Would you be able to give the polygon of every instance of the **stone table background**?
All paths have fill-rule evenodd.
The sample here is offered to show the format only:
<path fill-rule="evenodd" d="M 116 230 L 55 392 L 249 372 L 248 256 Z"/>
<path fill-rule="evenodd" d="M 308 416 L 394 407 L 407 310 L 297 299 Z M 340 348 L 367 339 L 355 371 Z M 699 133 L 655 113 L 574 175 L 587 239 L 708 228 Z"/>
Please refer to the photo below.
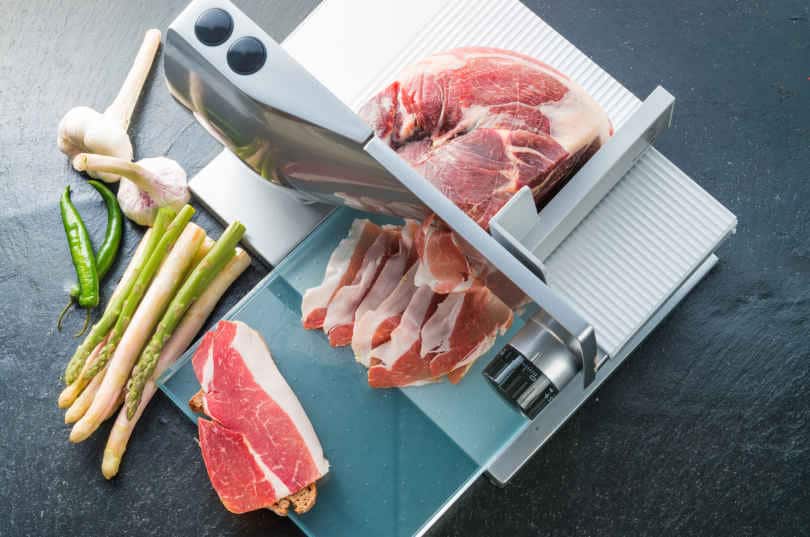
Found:
<path fill-rule="evenodd" d="M 810 10 L 806 0 L 756 1 L 530 0 L 527 4 L 637 95 L 645 95 L 660 82 L 677 97 L 675 123 L 657 146 L 740 218 L 738 232 L 720 251 L 721 263 L 504 490 L 481 478 L 431 532 L 434 536 L 759 535 L 810 535 L 810 334 Z M 139 424 L 117 480 L 106 482 L 98 469 L 108 426 L 84 444 L 70 445 L 56 402 L 61 371 L 75 343 L 68 335 L 81 319 L 74 313 L 64 334 L 53 327 L 72 273 L 56 204 L 67 182 L 95 238 L 102 235 L 106 217 L 97 196 L 55 148 L 56 123 L 66 110 L 81 103 L 104 109 L 118 89 L 146 27 L 166 28 L 186 1 L 0 1 L 0 393 L 0 536 L 301 535 L 291 523 L 265 512 L 233 517 L 221 507 L 207 480 L 190 422 L 159 394 Z M 131 126 L 137 156 L 169 155 L 194 173 L 218 152 L 218 146 L 167 93 L 159 69 L 153 75 Z M 278 41 L 312 9 L 317 0 L 238 1 Z M 222 301 L 215 316 L 224 312 L 267 272 L 255 264 Z M 128 224 L 122 248 L 131 254 L 141 232 Z M 217 235 L 222 228 L 202 209 L 195 220 Z M 107 295 L 124 267 L 119 261 L 103 289 Z"/>

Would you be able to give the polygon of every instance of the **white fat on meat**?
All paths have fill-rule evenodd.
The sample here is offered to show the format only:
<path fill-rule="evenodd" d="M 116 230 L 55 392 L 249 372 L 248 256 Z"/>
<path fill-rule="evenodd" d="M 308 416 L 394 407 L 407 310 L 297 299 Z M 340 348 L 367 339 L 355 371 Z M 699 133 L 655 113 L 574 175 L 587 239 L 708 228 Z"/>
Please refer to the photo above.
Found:
<path fill-rule="evenodd" d="M 312 425 L 298 399 L 280 372 L 272 357 L 262 336 L 243 322 L 237 321 L 228 321 L 236 325 L 236 333 L 229 347 L 237 352 L 261 389 L 271 397 L 286 415 L 290 417 L 309 451 L 316 466 L 322 475 L 328 473 L 329 465 L 323 454 L 323 449 Z M 215 340 L 208 355 L 208 360 L 212 361 L 214 352 L 217 352 Z M 206 363 L 203 368 L 204 372 L 209 370 L 210 365 Z"/>
<path fill-rule="evenodd" d="M 355 318 L 355 312 L 376 280 L 386 262 L 392 244 L 399 240 L 399 234 L 397 226 L 384 226 L 383 233 L 379 234 L 375 240 L 365 253 L 361 264 L 351 284 L 342 286 L 334 295 L 327 308 L 326 316 L 323 323 L 323 332 L 331 336 L 332 331 L 340 327 L 349 332 L 349 336 L 335 336 L 343 338 L 337 341 L 330 337 L 330 343 L 337 345 L 345 345 L 351 342 L 350 332 Z"/>
<path fill-rule="evenodd" d="M 398 318 L 406 309 L 417 288 L 414 284 L 414 278 L 417 268 L 415 263 L 402 278 L 401 277 L 393 291 L 376 308 L 368 310 L 356 320 L 352 343 L 352 347 L 357 361 L 368 367 L 370 363 L 374 338 L 378 331 L 382 329 L 384 324 Z"/>
<path fill-rule="evenodd" d="M 445 225 L 437 223 L 437 219 L 431 217 L 423 225 L 420 231 L 423 235 L 422 244 L 422 249 L 419 253 L 420 261 L 415 277 L 415 284 L 420 287 L 426 286 L 440 294 L 454 293 L 466 291 L 472 285 L 475 275 L 470 263 L 471 259 L 462 252 L 455 233 Z"/>
<path fill-rule="evenodd" d="M 348 236 L 341 241 L 331 255 L 325 271 L 325 275 L 321 284 L 306 291 L 302 299 L 302 322 L 306 328 L 320 328 L 324 320 L 326 310 L 335 294 L 341 287 L 352 281 L 366 251 L 381 231 L 380 227 L 365 219 L 357 219 L 352 224 Z"/>
<path fill-rule="evenodd" d="M 270 484 L 275 492 L 276 498 L 283 498 L 291 494 L 290 488 L 286 486 L 276 473 L 270 469 L 259 454 L 255 450 L 247 438 L 243 438 L 244 443 L 251 456 L 255 461 L 265 478 Z"/>
<path fill-rule="evenodd" d="M 598 103 L 583 89 L 575 82 L 568 80 L 569 90 L 561 101 L 545 103 L 537 107 L 541 113 L 549 119 L 550 135 L 567 151 L 571 154 L 575 154 L 592 143 L 594 139 L 600 140 L 600 144 L 604 144 L 609 138 L 611 134 L 611 125 Z M 591 121 L 595 117 L 604 117 L 605 121 L 595 122 Z"/>
<path fill-rule="evenodd" d="M 387 259 L 377 278 L 355 311 L 355 324 L 367 312 L 376 308 L 392 293 L 399 283 L 403 276 L 413 263 L 415 257 L 414 246 L 415 235 L 419 230 L 419 223 L 408 219 L 401 229 L 397 239 L 396 252 Z"/>
<path fill-rule="evenodd" d="M 392 333 L 389 341 L 375 348 L 372 353 L 372 358 L 380 361 L 382 365 L 390 367 L 414 345 L 420 339 L 420 332 L 435 294 L 428 287 L 419 287 L 415 291 L 405 310 L 399 323 Z"/>
<path fill-rule="evenodd" d="M 423 358 L 430 359 L 431 374 L 435 376 L 446 374 L 472 363 L 491 348 L 498 336 L 504 334 L 511 324 L 513 317 L 512 311 L 486 287 L 478 285 L 464 293 L 454 293 L 449 295 L 438 306 L 434 314 L 424 324 L 421 331 L 421 346 L 420 353 Z"/>
<path fill-rule="evenodd" d="M 458 317 L 464 303 L 465 293 L 452 293 L 438 306 L 435 312 L 431 317 L 424 325 L 421 330 L 421 353 L 423 356 L 429 353 L 438 353 L 450 351 L 451 347 L 449 339 L 453 331 L 458 320 Z"/>

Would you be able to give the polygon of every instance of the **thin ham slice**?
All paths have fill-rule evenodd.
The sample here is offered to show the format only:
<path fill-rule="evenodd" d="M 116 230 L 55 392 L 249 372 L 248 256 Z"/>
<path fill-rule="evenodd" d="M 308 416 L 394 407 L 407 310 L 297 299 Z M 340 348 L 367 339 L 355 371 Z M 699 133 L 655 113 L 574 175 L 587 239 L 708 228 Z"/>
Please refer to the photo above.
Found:
<path fill-rule="evenodd" d="M 485 283 L 487 278 L 496 272 L 490 263 L 440 219 L 433 214 L 423 221 L 415 244 L 420 264 L 415 280 L 416 286 L 428 286 L 435 292 L 442 294 L 456 293 L 466 291 L 478 280 Z"/>
<path fill-rule="evenodd" d="M 394 289 L 379 306 L 364 313 L 356 322 L 352 342 L 352 347 L 356 360 L 366 366 L 370 366 L 372 350 L 390 340 L 392 331 L 399 325 L 402 314 L 406 309 L 417 289 L 413 282 L 417 267 L 415 263 L 399 281 Z"/>
<path fill-rule="evenodd" d="M 420 227 L 419 223 L 413 220 L 406 220 L 404 225 L 399 229 L 398 240 L 394 246 L 395 250 L 387 260 L 374 283 L 355 311 L 355 323 L 367 312 L 376 308 L 394 291 L 403 276 L 416 260 L 415 240 Z"/>
<path fill-rule="evenodd" d="M 435 377 L 456 372 L 449 377 L 451 381 L 458 381 L 467 371 L 458 371 L 472 363 L 491 348 L 497 336 L 505 333 L 511 325 L 513 318 L 513 311 L 507 306 L 485 286 L 477 284 L 465 292 L 450 294 L 438 307 L 435 312 L 422 328 L 420 354 L 429 364 L 430 375 Z"/>
<path fill-rule="evenodd" d="M 225 507 L 231 512 L 240 513 L 271 506 L 279 500 L 303 489 L 327 473 L 329 466 L 313 427 L 295 395 L 278 370 L 267 347 L 259 334 L 242 322 L 221 321 L 213 331 L 206 334 L 192 360 L 194 370 L 204 394 L 202 404 L 205 414 L 212 419 L 198 419 L 200 444 L 205 464 L 212 483 Z"/>
<path fill-rule="evenodd" d="M 423 359 L 420 352 L 421 346 L 421 332 L 423 324 L 432 316 L 446 295 L 434 293 L 429 287 L 419 287 L 415 291 L 404 312 L 399 323 L 391 333 L 390 340 L 372 350 L 368 378 L 369 385 L 376 388 L 414 386 L 436 381 L 430 370 L 429 362 Z"/>
<path fill-rule="evenodd" d="M 480 285 L 485 285 L 507 305 L 514 310 L 518 310 L 526 305 L 530 299 L 515 284 L 495 268 L 472 247 L 435 215 L 431 215 L 423 222 L 416 240 L 416 249 L 420 262 L 415 279 L 416 286 L 427 286 L 438 293 L 446 294 L 467 291 L 476 281 Z"/>
<path fill-rule="evenodd" d="M 400 235 L 400 228 L 396 226 L 386 226 L 365 253 L 360 266 L 351 284 L 344 286 L 337 291 L 328 306 L 322 329 L 328 337 L 330 345 L 335 347 L 349 345 L 351 341 L 356 311 L 374 284 L 398 244 Z"/>
<path fill-rule="evenodd" d="M 420 265 L 415 277 L 415 285 L 420 286 L 427 286 L 437 293 L 445 294 L 453 292 L 460 292 L 469 288 L 474 277 L 471 273 L 471 268 L 468 261 L 456 240 L 456 235 L 451 229 L 432 215 L 423 222 L 417 242 L 417 250 L 420 261 Z"/>
<path fill-rule="evenodd" d="M 347 237 L 341 241 L 331 256 L 327 265 L 324 278 L 320 285 L 309 289 L 305 292 L 302 301 L 302 322 L 305 329 L 315 329 L 322 328 L 327 314 L 327 308 L 338 291 L 343 287 L 352 283 L 360 268 L 367 251 L 375 241 L 382 231 L 380 227 L 366 219 L 357 219 L 353 223 Z"/>

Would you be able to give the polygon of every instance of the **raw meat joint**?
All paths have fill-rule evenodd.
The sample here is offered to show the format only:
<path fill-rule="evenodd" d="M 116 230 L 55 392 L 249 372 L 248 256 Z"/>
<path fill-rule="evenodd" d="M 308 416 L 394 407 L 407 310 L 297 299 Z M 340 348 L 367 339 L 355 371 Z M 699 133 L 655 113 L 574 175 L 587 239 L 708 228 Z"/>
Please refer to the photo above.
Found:
<path fill-rule="evenodd" d="M 563 74 L 538 60 L 515 52 L 491 48 L 472 47 L 456 49 L 430 56 L 406 68 L 395 81 L 376 95 L 360 110 L 360 114 L 383 140 L 481 226 L 487 228 L 490 219 L 522 185 L 530 187 L 538 204 L 543 204 L 612 134 L 611 124 L 605 112 L 580 86 Z"/>
<path fill-rule="evenodd" d="M 243 513 L 264 507 L 284 515 L 291 508 L 300 513 L 308 510 L 314 505 L 316 497 L 315 482 L 328 472 L 329 466 L 313 427 L 296 397 L 278 370 L 267 347 L 259 334 L 242 322 L 221 321 L 214 330 L 205 335 L 191 360 L 202 390 L 189 402 L 193 409 L 209 417 L 198 419 L 199 439 L 205 465 L 212 484 L 225 507 L 233 513 Z"/>

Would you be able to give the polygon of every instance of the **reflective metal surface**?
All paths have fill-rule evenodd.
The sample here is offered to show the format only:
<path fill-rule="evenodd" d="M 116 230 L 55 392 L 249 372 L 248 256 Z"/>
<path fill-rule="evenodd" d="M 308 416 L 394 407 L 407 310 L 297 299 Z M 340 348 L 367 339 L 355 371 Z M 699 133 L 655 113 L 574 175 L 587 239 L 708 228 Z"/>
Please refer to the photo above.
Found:
<path fill-rule="evenodd" d="M 363 121 L 295 61 L 279 45 L 238 9 L 227 1 L 199 0 L 191 3 L 168 29 L 165 47 L 165 72 L 169 89 L 179 102 L 190 109 L 209 132 L 261 176 L 279 185 L 293 189 L 302 199 L 352 207 L 380 213 L 420 218 L 429 212 L 413 195 L 362 149 L 373 132 Z M 216 46 L 205 45 L 195 34 L 195 24 L 200 15 L 215 8 L 225 11 L 232 17 L 234 27 L 229 39 Z M 266 49 L 266 58 L 261 68 L 247 76 L 234 71 L 233 58 L 229 61 L 229 51 L 247 38 L 260 41 Z"/>

